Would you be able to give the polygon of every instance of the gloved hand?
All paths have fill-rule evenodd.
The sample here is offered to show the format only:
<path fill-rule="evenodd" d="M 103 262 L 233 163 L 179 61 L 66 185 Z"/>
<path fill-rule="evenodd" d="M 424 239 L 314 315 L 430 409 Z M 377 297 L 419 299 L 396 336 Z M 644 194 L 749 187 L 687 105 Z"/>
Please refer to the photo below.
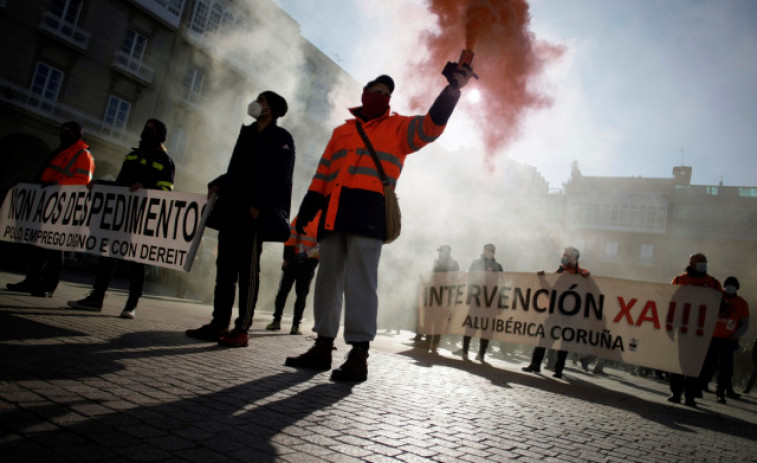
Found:
<path fill-rule="evenodd" d="M 305 226 L 301 220 L 297 220 L 297 224 L 296 222 L 295 227 L 296 232 L 300 235 L 305 235 Z"/>
<path fill-rule="evenodd" d="M 459 66 L 458 63 L 448 62 L 442 72 L 442 73 L 447 79 L 451 87 L 459 90 L 467 84 L 471 76 L 476 76 L 468 65 Z"/>

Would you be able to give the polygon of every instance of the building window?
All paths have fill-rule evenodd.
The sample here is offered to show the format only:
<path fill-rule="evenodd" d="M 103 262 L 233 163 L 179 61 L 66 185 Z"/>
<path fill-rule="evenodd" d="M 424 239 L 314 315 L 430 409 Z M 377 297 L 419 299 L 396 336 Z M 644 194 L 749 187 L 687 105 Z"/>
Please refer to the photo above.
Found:
<path fill-rule="evenodd" d="M 125 128 L 129 115 L 131 104 L 115 96 L 111 95 L 109 100 L 104 119 L 104 125 L 111 128 L 121 130 Z"/>
<path fill-rule="evenodd" d="M 170 141 L 168 145 L 168 149 L 169 153 L 175 162 L 179 162 L 180 163 L 184 161 L 188 144 L 188 139 L 189 135 L 187 131 L 181 128 L 174 128 L 171 132 Z"/>
<path fill-rule="evenodd" d="M 127 32 L 125 40 L 121 51 L 128 56 L 131 61 L 136 61 L 141 62 L 144 56 L 144 52 L 146 48 L 147 40 L 145 37 L 135 31 L 130 29 Z"/>
<path fill-rule="evenodd" d="M 199 103 L 202 93 L 205 78 L 205 74 L 197 68 L 191 68 L 185 75 L 183 82 L 185 100 L 191 103 Z"/>
<path fill-rule="evenodd" d="M 654 249 L 654 245 L 650 244 L 642 244 L 640 250 L 640 260 L 644 262 L 652 262 L 653 260 Z"/>
<path fill-rule="evenodd" d="M 44 98 L 53 101 L 57 100 L 62 83 L 63 77 L 63 72 L 42 62 L 37 64 L 32 81 L 31 92 Z"/>
<path fill-rule="evenodd" d="M 50 10 L 54 14 L 70 24 L 77 24 L 82 4 L 82 0 L 54 0 Z"/>
<path fill-rule="evenodd" d="M 192 19 L 191 28 L 198 33 L 211 32 L 229 25 L 233 23 L 233 16 L 231 12 L 224 2 L 207 0 L 200 0 L 196 3 Z"/>

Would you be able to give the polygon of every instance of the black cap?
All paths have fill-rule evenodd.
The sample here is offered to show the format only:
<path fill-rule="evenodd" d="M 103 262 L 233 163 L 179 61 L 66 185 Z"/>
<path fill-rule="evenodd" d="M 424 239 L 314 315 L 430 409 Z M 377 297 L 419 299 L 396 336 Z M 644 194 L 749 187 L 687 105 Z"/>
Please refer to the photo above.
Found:
<path fill-rule="evenodd" d="M 724 283 L 724 286 L 727 286 L 731 285 L 736 287 L 736 289 L 740 289 L 740 286 L 739 282 L 736 277 L 730 276 L 728 277 L 727 277 Z"/>
<path fill-rule="evenodd" d="M 391 94 L 393 93 L 395 86 L 393 79 L 387 75 L 382 75 L 367 83 L 363 90 L 366 90 L 374 85 L 380 83 L 386 85 L 389 89 Z"/>
<path fill-rule="evenodd" d="M 260 94 L 265 97 L 268 104 L 271 110 L 271 115 L 275 118 L 283 117 L 287 112 L 288 106 L 284 98 L 272 91 L 265 91 Z"/>

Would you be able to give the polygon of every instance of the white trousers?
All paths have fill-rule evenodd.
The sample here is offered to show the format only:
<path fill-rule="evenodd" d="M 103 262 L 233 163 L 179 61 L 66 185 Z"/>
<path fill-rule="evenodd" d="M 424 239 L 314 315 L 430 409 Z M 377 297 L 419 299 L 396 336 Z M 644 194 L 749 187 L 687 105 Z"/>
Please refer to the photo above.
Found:
<path fill-rule="evenodd" d="M 319 254 L 320 260 L 314 292 L 314 314 L 315 320 L 314 331 L 321 337 L 336 338 L 339 328 L 343 303 L 345 308 L 344 335 L 345 342 L 371 342 L 376 335 L 378 300 L 377 291 L 379 262 L 383 243 L 377 239 L 339 233 L 333 233 L 319 240 Z"/>

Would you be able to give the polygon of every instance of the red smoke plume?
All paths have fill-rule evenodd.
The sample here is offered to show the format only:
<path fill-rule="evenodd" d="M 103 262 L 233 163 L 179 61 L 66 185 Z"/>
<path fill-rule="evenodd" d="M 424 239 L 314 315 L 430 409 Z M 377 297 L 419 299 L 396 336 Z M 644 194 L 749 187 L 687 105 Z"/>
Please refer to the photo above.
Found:
<path fill-rule="evenodd" d="M 527 110 L 548 107 L 552 101 L 549 96 L 540 93 L 530 85 L 542 72 L 546 64 L 559 58 L 564 51 L 564 47 L 537 41 L 528 29 L 530 22 L 529 6 L 526 0 L 428 0 L 429 10 L 438 17 L 439 29 L 423 38 L 430 54 L 428 60 L 423 63 L 423 73 L 439 72 L 446 61 L 457 61 L 462 48 L 468 48 L 476 53 L 473 63 L 474 71 L 481 77 L 477 82 L 472 79 L 464 93 L 474 86 L 481 92 L 481 100 L 477 103 L 468 105 L 472 111 L 475 125 L 481 129 L 489 162 L 497 149 L 506 148 L 519 134 L 520 125 Z M 411 102 L 416 109 L 426 106 L 417 98 Z"/>

